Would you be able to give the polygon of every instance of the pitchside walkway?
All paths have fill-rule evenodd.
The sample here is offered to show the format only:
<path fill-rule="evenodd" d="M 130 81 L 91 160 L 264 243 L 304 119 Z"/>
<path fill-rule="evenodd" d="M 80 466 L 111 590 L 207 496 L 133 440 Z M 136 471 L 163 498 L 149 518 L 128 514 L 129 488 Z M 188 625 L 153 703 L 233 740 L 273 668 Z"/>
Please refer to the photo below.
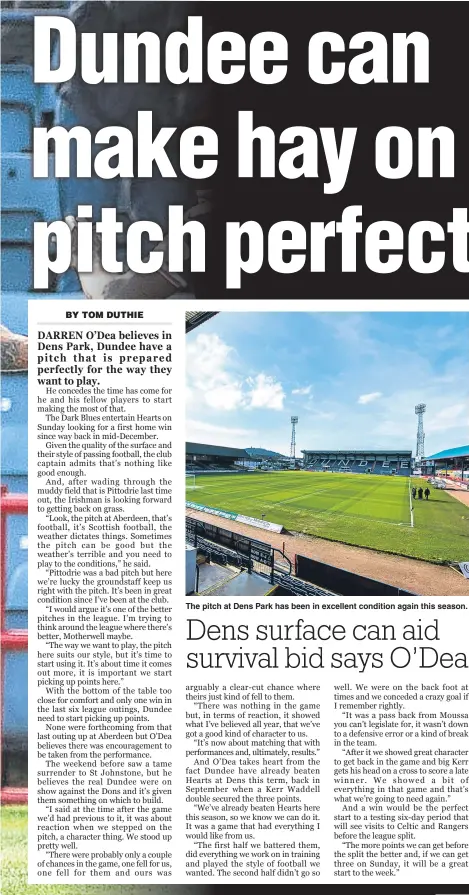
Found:
<path fill-rule="evenodd" d="M 423 561 L 376 551 L 365 548 L 346 545 L 339 542 L 305 536 L 297 536 L 284 533 L 280 535 L 256 529 L 256 538 L 283 549 L 292 561 L 297 553 L 355 572 L 425 596 L 469 596 L 469 581 L 450 568 Z M 252 527 L 223 518 L 223 527 L 248 537 L 252 537 Z M 213 516 L 191 509 L 185 514 L 213 525 Z"/>
<path fill-rule="evenodd" d="M 255 573 L 249 573 L 228 567 L 222 567 L 211 563 L 199 566 L 199 580 L 198 593 L 206 595 L 212 593 L 217 596 L 241 596 L 245 597 L 264 596 L 271 591 L 273 586 L 266 578 Z"/>
<path fill-rule="evenodd" d="M 450 495 L 459 501 L 469 507 L 469 491 L 465 491 L 455 488 L 449 489 L 448 487 L 447 491 Z"/>

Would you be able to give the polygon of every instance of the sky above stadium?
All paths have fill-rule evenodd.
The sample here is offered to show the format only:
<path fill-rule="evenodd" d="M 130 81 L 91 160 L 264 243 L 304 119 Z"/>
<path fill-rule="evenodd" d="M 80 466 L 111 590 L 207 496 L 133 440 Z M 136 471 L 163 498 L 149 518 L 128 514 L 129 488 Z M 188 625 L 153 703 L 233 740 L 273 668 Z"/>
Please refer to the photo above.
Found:
<path fill-rule="evenodd" d="M 469 394 L 469 313 L 234 313 L 222 312 L 187 336 L 187 440 L 236 447 L 262 447 L 290 455 L 291 415 L 299 416 L 297 431 L 297 457 L 303 449 L 345 450 L 376 449 L 411 449 L 415 455 L 417 421 L 414 410 L 416 403 L 428 404 L 424 419 L 426 455 L 468 443 Z"/>

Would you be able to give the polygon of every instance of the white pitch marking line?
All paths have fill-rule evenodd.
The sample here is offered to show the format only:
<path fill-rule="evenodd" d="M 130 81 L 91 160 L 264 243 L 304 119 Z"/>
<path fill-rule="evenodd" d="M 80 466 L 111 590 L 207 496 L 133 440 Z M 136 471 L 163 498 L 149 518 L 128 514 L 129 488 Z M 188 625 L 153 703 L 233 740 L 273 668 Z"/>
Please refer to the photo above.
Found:
<path fill-rule="evenodd" d="M 412 529 L 414 526 L 413 509 L 411 491 L 411 476 L 409 476 L 409 489 L 408 487 L 409 494 L 410 516 L 410 525 Z"/>

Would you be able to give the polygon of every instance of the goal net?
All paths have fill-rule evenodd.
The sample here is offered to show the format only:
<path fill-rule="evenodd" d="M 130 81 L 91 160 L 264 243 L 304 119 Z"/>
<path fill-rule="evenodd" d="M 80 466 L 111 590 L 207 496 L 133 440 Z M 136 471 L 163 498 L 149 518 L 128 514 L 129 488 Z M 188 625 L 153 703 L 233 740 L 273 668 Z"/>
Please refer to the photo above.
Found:
<path fill-rule="evenodd" d="M 186 488 L 191 488 L 195 487 L 195 482 L 196 478 L 194 474 L 185 473 L 186 484 Z"/>

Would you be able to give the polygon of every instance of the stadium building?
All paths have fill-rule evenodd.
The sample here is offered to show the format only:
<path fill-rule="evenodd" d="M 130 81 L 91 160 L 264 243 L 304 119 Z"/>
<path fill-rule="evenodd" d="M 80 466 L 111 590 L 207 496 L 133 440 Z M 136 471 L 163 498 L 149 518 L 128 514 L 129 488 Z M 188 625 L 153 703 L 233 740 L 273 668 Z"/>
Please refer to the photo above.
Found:
<path fill-rule="evenodd" d="M 444 450 L 423 459 L 421 465 L 423 475 L 433 475 L 444 474 L 467 482 L 469 478 L 469 445 L 460 447 Z"/>
<path fill-rule="evenodd" d="M 190 333 L 195 329 L 215 316 L 219 312 L 207 312 L 187 311 L 185 314 L 186 334 Z"/>
<path fill-rule="evenodd" d="M 357 473 L 365 473 L 377 475 L 389 475 L 410 476 L 412 469 L 412 451 L 336 451 L 302 450 L 304 457 L 304 468 L 311 471 L 327 471 Z"/>
<path fill-rule="evenodd" d="M 186 473 L 191 473 L 199 475 L 206 473 L 241 472 L 243 466 L 235 465 L 249 460 L 249 456 L 244 449 L 188 442 L 186 444 Z"/>

